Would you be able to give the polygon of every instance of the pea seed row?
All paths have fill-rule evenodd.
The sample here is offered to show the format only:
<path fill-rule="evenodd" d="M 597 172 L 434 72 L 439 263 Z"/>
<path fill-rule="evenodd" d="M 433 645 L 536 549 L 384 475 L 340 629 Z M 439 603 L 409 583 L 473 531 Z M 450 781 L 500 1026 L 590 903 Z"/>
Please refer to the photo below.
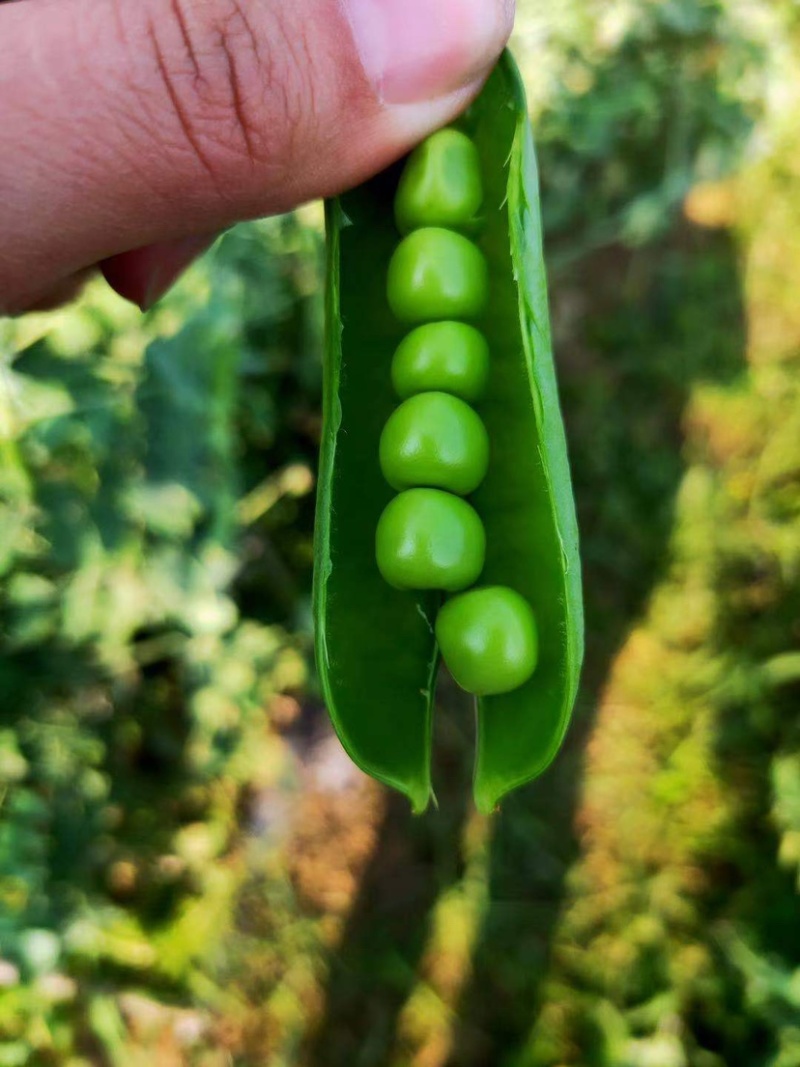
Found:
<path fill-rule="evenodd" d="M 479 316 L 488 298 L 488 267 L 480 250 L 465 234 L 473 231 L 484 198 L 477 148 L 465 134 L 449 128 L 431 136 L 411 154 L 400 180 L 394 209 L 402 239 L 390 262 L 386 289 L 391 310 L 400 321 L 415 326 L 396 349 L 391 368 L 393 386 L 401 401 L 384 426 L 379 448 L 380 467 L 387 482 L 398 492 L 381 515 L 376 532 L 376 559 L 386 582 L 400 589 L 439 589 L 453 595 L 439 612 L 435 631 L 444 658 L 455 680 L 469 692 L 485 695 L 511 691 L 528 680 L 537 663 L 537 636 L 534 616 L 526 600 L 510 588 L 496 585 L 470 589 L 483 571 L 486 549 L 485 527 L 474 507 L 463 498 L 478 488 L 489 470 L 490 444 L 486 426 L 470 404 L 483 396 L 489 378 L 490 354 L 485 337 L 465 321 Z"/>

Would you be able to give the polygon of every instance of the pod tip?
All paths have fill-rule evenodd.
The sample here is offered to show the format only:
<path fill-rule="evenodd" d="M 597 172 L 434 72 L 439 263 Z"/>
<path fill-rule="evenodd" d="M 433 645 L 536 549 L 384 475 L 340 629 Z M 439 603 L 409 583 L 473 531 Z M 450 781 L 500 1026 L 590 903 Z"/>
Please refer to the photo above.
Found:
<path fill-rule="evenodd" d="M 435 795 L 429 785 L 423 785 L 417 788 L 413 787 L 407 790 L 407 794 L 412 806 L 412 813 L 416 816 L 422 815 L 426 810 L 431 800 L 437 809 L 438 806 Z"/>
<path fill-rule="evenodd" d="M 488 816 L 499 810 L 499 802 L 501 798 L 506 790 L 491 787 L 484 783 L 476 781 L 474 785 L 473 794 L 474 802 L 477 809 L 481 815 Z"/>

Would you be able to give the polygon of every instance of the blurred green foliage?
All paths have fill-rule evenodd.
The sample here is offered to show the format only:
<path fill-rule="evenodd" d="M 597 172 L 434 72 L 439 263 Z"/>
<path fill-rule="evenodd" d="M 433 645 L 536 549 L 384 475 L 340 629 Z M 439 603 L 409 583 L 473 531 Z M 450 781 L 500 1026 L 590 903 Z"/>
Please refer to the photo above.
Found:
<path fill-rule="evenodd" d="M 529 77 L 540 148 L 556 341 L 582 531 L 587 593 L 588 660 L 577 725 L 557 766 L 488 821 L 464 809 L 472 743 L 460 700 L 443 685 L 438 734 L 441 809 L 419 819 L 326 755 L 310 663 L 309 606 L 314 471 L 319 432 L 321 228 L 317 209 L 232 230 L 158 308 L 144 318 L 95 283 L 75 308 L 0 324 L 0 1065 L 263 1064 L 279 1067 L 787 1067 L 800 1064 L 800 732 L 800 326 L 795 279 L 800 270 L 799 16 L 793 1 L 708 0 L 521 0 L 515 48 Z"/>
<path fill-rule="evenodd" d="M 267 713 L 274 694 L 302 686 L 306 677 L 312 491 L 319 404 L 318 228 L 287 218 L 233 231 L 160 309 L 144 319 L 96 283 L 78 307 L 5 325 L 0 397 L 2 574 L 0 690 L 0 940 L 7 993 L 0 994 L 0 1064 L 68 1061 L 73 1054 L 116 1056 L 118 1011 L 102 990 L 131 983 L 186 998 L 193 988 L 194 971 L 226 934 L 226 906 L 240 876 L 233 861 L 243 791 L 265 787 L 293 774 L 281 742 L 270 736 Z"/>

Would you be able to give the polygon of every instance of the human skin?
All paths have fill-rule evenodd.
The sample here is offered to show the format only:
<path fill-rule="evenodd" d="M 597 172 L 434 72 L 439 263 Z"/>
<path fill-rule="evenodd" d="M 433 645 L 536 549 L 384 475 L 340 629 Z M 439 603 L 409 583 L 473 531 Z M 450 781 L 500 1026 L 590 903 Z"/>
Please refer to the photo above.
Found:
<path fill-rule="evenodd" d="M 144 308 L 151 306 L 217 233 L 241 220 L 285 211 L 312 198 L 331 195 L 361 182 L 458 114 L 479 90 L 512 29 L 513 0 L 213 0 L 18 0 L 0 5 L 0 315 L 63 303 L 98 267 L 119 293 Z"/>

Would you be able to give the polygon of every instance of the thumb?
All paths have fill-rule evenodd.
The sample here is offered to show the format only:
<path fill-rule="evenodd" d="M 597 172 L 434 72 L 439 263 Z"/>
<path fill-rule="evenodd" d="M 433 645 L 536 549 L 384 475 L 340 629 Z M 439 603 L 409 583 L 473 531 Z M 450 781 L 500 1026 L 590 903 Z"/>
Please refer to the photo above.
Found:
<path fill-rule="evenodd" d="M 310 198 L 329 195 L 361 181 L 458 113 L 475 93 L 510 33 L 514 0 L 216 0 L 29 0 L 0 6 L 0 122 L 4 145 L 0 161 L 0 310 L 31 306 L 90 266 L 133 249 L 209 235 L 242 219 L 283 211 Z"/>

